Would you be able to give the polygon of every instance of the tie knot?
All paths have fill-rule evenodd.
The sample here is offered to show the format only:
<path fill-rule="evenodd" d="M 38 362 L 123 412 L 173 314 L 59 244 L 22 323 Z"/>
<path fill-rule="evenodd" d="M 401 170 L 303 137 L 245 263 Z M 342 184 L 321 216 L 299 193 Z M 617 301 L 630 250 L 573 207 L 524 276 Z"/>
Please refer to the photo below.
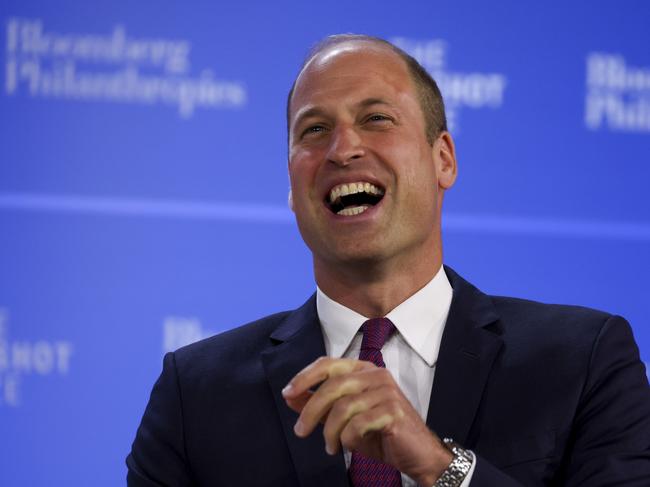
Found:
<path fill-rule="evenodd" d="M 361 350 L 375 350 L 380 351 L 385 343 L 396 330 L 395 325 L 387 318 L 375 318 L 365 321 L 361 328 L 363 335 Z"/>

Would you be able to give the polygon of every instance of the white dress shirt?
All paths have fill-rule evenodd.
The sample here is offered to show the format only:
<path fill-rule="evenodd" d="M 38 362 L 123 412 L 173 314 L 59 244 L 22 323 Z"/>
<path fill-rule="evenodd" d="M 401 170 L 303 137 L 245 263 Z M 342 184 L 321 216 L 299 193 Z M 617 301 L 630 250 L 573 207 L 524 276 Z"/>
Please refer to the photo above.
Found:
<path fill-rule="evenodd" d="M 397 329 L 397 333 L 390 337 L 382 348 L 382 355 L 387 368 L 406 397 L 425 422 L 428 410 L 435 369 L 444 328 L 451 303 L 453 291 L 442 266 L 430 282 L 387 314 L 387 318 L 391 320 Z M 317 288 L 317 310 L 324 338 L 327 356 L 339 358 L 358 358 L 362 340 L 361 326 L 368 318 L 334 301 Z M 402 473 L 402 487 L 414 487 L 418 484 L 409 477 Z M 474 459 L 470 470 L 461 487 L 468 487 L 476 464 Z M 344 450 L 346 468 L 350 466 L 351 452 Z"/>

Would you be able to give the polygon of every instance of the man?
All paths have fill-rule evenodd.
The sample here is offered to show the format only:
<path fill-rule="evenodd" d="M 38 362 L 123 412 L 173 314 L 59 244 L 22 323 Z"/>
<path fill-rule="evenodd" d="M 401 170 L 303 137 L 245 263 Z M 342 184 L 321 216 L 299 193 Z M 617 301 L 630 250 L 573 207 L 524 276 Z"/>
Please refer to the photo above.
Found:
<path fill-rule="evenodd" d="M 412 58 L 380 39 L 348 35 L 329 38 L 312 53 L 297 77 L 288 102 L 290 202 L 303 238 L 312 252 L 318 293 L 296 311 L 274 315 L 167 355 L 127 462 L 129 485 L 387 485 L 495 485 L 650 485 L 650 391 L 629 326 L 623 319 L 584 308 L 551 306 L 514 299 L 486 296 L 443 265 L 440 224 L 443 195 L 455 182 L 457 169 L 454 143 L 446 128 L 442 100 L 435 83 Z"/>

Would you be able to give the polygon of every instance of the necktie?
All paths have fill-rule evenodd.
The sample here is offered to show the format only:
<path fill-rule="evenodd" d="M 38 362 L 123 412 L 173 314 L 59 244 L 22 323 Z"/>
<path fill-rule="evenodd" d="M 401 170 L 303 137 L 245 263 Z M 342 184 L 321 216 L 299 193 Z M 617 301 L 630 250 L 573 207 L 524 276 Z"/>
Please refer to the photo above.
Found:
<path fill-rule="evenodd" d="M 402 485 L 400 472 L 392 466 L 375 459 L 367 457 L 353 450 L 348 474 L 353 487 L 398 487 Z M 359 359 L 369 361 L 380 367 L 385 367 L 381 350 L 384 344 L 396 330 L 394 325 L 388 318 L 374 318 L 366 321 L 362 326 L 363 337 Z"/>

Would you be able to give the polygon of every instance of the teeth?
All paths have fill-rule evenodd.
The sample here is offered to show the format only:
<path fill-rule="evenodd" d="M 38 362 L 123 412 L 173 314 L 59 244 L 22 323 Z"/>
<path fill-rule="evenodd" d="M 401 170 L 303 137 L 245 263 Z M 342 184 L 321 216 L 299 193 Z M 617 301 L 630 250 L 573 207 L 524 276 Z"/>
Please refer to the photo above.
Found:
<path fill-rule="evenodd" d="M 385 194 L 383 190 L 368 182 L 358 182 L 354 183 L 342 184 L 335 187 L 330 191 L 329 198 L 330 203 L 334 203 L 339 197 L 361 192 L 365 192 L 371 194 L 380 195 Z"/>
<path fill-rule="evenodd" d="M 339 215 L 348 216 L 352 216 L 357 215 L 364 212 L 370 206 L 364 205 L 363 206 L 359 206 L 346 208 L 341 210 L 336 213 Z"/>

